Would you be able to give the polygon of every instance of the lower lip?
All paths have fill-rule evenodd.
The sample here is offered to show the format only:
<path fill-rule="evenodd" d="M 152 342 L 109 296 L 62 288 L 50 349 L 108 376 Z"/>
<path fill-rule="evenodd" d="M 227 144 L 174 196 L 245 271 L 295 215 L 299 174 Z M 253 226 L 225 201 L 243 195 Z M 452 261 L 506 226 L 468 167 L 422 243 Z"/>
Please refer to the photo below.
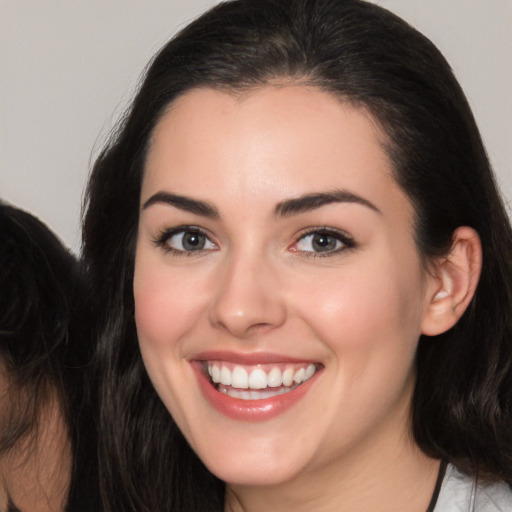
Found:
<path fill-rule="evenodd" d="M 192 365 L 197 375 L 201 391 L 210 404 L 219 412 L 228 417 L 239 421 L 256 422 L 269 420 L 281 414 L 301 400 L 311 387 L 317 376 L 318 371 L 308 380 L 290 391 L 283 394 L 268 398 L 259 400 L 245 400 L 231 397 L 218 391 L 212 384 L 209 378 L 203 373 L 203 363 L 197 363 Z"/>

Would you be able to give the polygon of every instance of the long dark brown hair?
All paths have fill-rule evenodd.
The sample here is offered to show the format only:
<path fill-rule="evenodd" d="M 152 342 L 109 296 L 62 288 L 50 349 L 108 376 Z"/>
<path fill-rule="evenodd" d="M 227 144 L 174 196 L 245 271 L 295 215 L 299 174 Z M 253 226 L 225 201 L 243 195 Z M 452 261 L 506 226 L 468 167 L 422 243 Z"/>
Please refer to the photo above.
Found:
<path fill-rule="evenodd" d="M 148 380 L 140 355 L 135 331 L 132 283 L 141 184 L 150 135 L 169 104 L 186 91 L 201 86 L 237 91 L 263 85 L 292 82 L 315 86 L 370 111 L 388 136 L 386 150 L 394 164 L 395 177 L 415 207 L 415 238 L 419 252 L 426 259 L 448 253 L 454 229 L 465 224 L 479 232 L 483 248 L 483 271 L 474 299 L 457 325 L 441 336 L 420 339 L 417 357 L 417 380 L 412 411 L 413 432 L 417 443 L 429 455 L 451 462 L 464 472 L 512 482 L 512 232 L 475 121 L 461 89 L 444 57 L 426 37 L 383 8 L 358 0 L 236 0 L 216 6 L 181 31 L 155 56 L 123 121 L 94 165 L 87 191 L 84 221 L 84 259 L 95 290 L 99 370 L 102 377 L 101 426 L 101 463 L 105 502 L 109 510 L 164 511 L 223 510 L 224 485 L 206 470 L 188 446 Z"/>
<path fill-rule="evenodd" d="M 56 403 L 67 429 L 72 451 L 72 471 L 66 509 L 72 512 L 98 512 L 100 506 L 97 479 L 97 451 L 95 429 L 93 418 L 93 382 L 90 378 L 93 343 L 87 333 L 90 322 L 82 305 L 86 287 L 77 260 L 62 244 L 46 225 L 29 213 L 0 202 L 0 370 L 8 386 L 8 399 L 4 403 L 0 424 L 0 456 L 8 456 L 22 446 L 25 451 L 35 449 L 45 416 L 52 403 Z"/>

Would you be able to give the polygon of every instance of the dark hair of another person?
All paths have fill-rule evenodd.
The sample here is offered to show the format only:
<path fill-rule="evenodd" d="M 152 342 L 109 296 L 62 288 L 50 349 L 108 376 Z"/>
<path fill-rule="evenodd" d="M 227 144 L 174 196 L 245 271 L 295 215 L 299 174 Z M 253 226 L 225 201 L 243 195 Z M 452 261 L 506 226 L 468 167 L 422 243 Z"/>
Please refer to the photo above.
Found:
<path fill-rule="evenodd" d="M 37 444 L 37 435 L 44 418 L 44 412 L 56 401 L 68 427 L 72 450 L 72 474 L 66 510 L 73 512 L 90 512 L 99 510 L 96 476 L 96 446 L 91 403 L 93 389 L 87 376 L 90 365 L 92 344 L 86 335 L 88 324 L 85 318 L 80 298 L 85 290 L 78 263 L 49 229 L 35 217 L 26 212 L 0 202 L 0 362 L 9 386 L 9 408 L 0 427 L 0 455 L 7 454 L 24 441 L 32 439 Z"/>
<path fill-rule="evenodd" d="M 110 510 L 152 511 L 157 510 L 190 511 L 223 510 L 224 485 L 204 468 L 182 436 L 151 385 L 139 352 L 135 327 L 132 285 L 141 187 L 146 156 L 153 129 L 175 99 L 193 88 L 204 87 L 235 93 L 266 85 L 275 86 L 294 84 L 315 86 L 371 113 L 387 136 L 386 150 L 394 165 L 395 178 L 415 207 L 415 237 L 418 250 L 427 264 L 429 258 L 446 255 L 451 247 L 453 231 L 460 226 L 470 226 L 480 234 L 483 250 L 483 269 L 477 291 L 466 313 L 452 330 L 435 337 L 421 337 L 417 354 L 417 379 L 412 408 L 413 437 L 426 454 L 455 464 L 461 471 L 492 480 L 512 481 L 512 239 L 510 224 L 492 174 L 483 144 L 468 103 L 447 62 L 432 43 L 401 19 L 376 5 L 357 0 L 241 0 L 219 4 L 185 28 L 156 55 L 125 118 L 94 166 L 87 192 L 84 217 L 84 256 L 94 286 L 101 370 L 103 375 L 101 423 L 101 465 L 105 500 Z"/>

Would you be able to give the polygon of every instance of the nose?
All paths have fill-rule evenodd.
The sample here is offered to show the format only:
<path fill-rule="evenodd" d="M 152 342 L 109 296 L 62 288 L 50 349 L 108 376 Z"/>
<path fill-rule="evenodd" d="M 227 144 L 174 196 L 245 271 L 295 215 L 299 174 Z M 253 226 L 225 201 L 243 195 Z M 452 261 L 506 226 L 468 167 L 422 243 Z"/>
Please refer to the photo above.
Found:
<path fill-rule="evenodd" d="M 234 255 L 223 263 L 224 267 L 219 279 L 210 310 L 210 320 L 215 327 L 226 330 L 233 336 L 240 339 L 249 339 L 257 333 L 271 330 L 282 325 L 286 318 L 286 310 L 284 301 L 281 295 L 277 273 L 270 263 L 265 261 L 263 257 Z"/>

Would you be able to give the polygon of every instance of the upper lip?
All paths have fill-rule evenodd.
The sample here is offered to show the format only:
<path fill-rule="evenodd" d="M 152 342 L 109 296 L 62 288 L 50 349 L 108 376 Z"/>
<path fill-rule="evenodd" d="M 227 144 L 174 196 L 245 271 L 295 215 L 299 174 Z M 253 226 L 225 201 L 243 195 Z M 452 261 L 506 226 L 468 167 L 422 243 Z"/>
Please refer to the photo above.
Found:
<path fill-rule="evenodd" d="M 307 363 L 316 362 L 308 358 L 299 358 L 286 355 L 268 352 L 251 352 L 249 353 L 217 350 L 206 351 L 196 354 L 189 358 L 190 360 L 203 361 L 224 361 L 244 365 L 270 364 L 275 363 Z"/>

